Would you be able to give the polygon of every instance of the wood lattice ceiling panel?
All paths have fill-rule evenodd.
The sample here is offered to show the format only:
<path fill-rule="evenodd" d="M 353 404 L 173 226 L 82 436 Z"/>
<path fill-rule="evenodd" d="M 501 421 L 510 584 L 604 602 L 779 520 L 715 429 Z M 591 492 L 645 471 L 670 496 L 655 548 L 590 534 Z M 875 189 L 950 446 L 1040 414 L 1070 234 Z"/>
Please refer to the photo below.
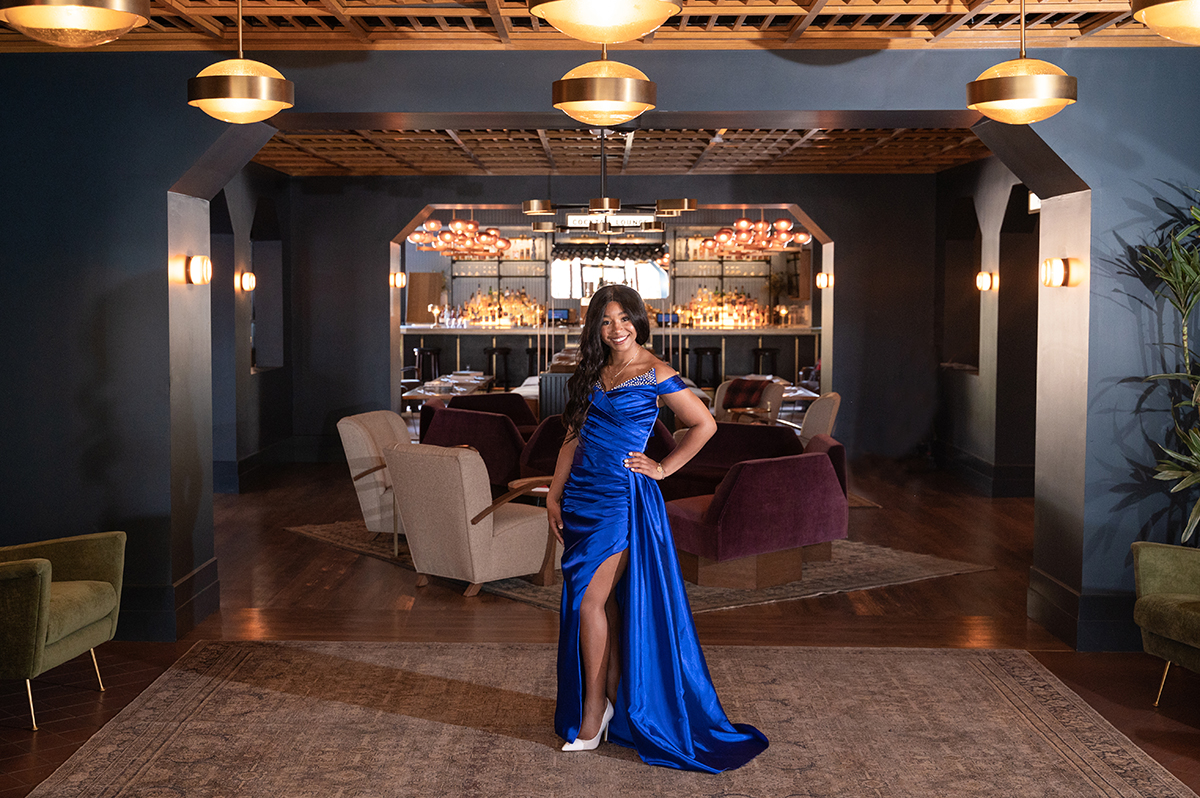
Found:
<path fill-rule="evenodd" d="M 683 11 L 645 39 L 618 48 L 691 49 L 779 49 L 1016 48 L 1018 37 L 1019 0 L 692 0 L 683 0 Z M 530 15 L 526 3 L 509 0 L 410 0 L 384 4 L 373 0 L 244 0 L 246 50 L 343 50 L 596 49 L 567 37 Z M 1128 0 L 1027 0 L 1027 19 L 1029 47 L 1120 46 L 1176 46 L 1132 19 Z M 236 47 L 236 0 L 153 0 L 150 23 L 103 47 L 107 50 L 228 50 Z M 8 28 L 0 28 L 0 52 L 55 51 Z"/>
<path fill-rule="evenodd" d="M 609 169 L 613 174 L 696 174 L 932 173 L 990 156 L 988 148 L 968 129 L 814 128 L 801 129 L 731 128 L 709 129 L 651 129 L 613 132 L 604 146 Z M 255 158 L 255 162 L 293 176 L 439 175 L 527 175 L 534 174 L 591 175 L 599 173 L 600 136 L 588 130 L 523 129 L 339 130 L 280 130 Z"/>

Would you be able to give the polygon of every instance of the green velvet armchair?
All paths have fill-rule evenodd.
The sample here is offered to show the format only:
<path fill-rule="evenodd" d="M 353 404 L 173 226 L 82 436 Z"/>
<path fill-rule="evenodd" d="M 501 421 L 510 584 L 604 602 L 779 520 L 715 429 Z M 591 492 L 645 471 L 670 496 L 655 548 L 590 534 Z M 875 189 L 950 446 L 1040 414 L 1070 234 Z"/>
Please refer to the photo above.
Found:
<path fill-rule="evenodd" d="M 10 546 L 0 548 L 0 679 L 25 679 L 33 729 L 37 730 L 30 680 L 47 671 L 90 650 L 100 689 L 104 690 L 93 648 L 114 637 L 118 617 L 123 573 L 126 533 L 116 531 Z"/>
<path fill-rule="evenodd" d="M 1135 541 L 1132 545 L 1137 595 L 1133 618 L 1142 631 L 1144 651 L 1166 661 L 1154 706 L 1158 706 L 1171 664 L 1175 663 L 1200 674 L 1200 550 L 1174 545 Z"/>

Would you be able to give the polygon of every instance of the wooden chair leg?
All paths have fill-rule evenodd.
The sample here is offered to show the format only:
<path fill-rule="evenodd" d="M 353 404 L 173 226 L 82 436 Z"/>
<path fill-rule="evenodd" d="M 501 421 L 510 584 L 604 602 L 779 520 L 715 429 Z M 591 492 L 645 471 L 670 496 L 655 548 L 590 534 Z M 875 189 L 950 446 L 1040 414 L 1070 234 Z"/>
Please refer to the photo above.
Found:
<path fill-rule="evenodd" d="M 426 586 L 430 582 L 427 576 L 423 574 L 417 574 L 417 580 L 416 585 L 418 588 Z"/>
<path fill-rule="evenodd" d="M 105 688 L 100 674 L 95 654 L 94 648 L 89 650 L 90 652 L 98 683 L 100 692 L 104 692 Z"/>
<path fill-rule="evenodd" d="M 26 682 L 28 699 L 32 725 L 32 730 L 37 732 L 36 718 L 34 710 L 30 680 L 27 679 Z"/>
<path fill-rule="evenodd" d="M 474 597 L 479 593 L 482 586 L 482 583 L 473 583 L 468 585 L 467 589 L 463 593 L 464 597 Z"/>
<path fill-rule="evenodd" d="M 1172 663 L 1168 660 L 1164 668 L 1158 693 L 1154 702 L 1153 706 L 1157 708 L 1159 705 L 1167 677 Z"/>

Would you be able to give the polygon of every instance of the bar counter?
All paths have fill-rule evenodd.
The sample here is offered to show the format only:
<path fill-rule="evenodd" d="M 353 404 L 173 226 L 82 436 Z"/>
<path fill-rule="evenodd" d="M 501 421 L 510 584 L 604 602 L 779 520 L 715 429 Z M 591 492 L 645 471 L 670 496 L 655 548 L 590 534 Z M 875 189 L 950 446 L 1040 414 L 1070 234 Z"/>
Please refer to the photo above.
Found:
<path fill-rule="evenodd" d="M 651 327 L 651 342 L 656 352 L 685 376 L 691 377 L 703 386 L 714 387 L 726 378 L 757 372 L 754 349 L 774 349 L 774 368 L 769 367 L 770 353 L 766 353 L 763 370 L 795 382 L 800 368 L 815 364 L 819 357 L 821 328 L 817 327 L 769 326 L 755 328 Z M 571 342 L 578 342 L 581 327 L 449 327 L 421 324 L 399 326 L 396 357 L 405 366 L 418 366 L 416 349 L 438 349 L 439 370 L 443 373 L 460 370 L 482 370 L 496 375 L 498 386 L 515 387 L 527 377 L 547 370 L 551 356 Z M 497 360 L 494 369 L 484 349 L 508 349 L 493 355 Z"/>

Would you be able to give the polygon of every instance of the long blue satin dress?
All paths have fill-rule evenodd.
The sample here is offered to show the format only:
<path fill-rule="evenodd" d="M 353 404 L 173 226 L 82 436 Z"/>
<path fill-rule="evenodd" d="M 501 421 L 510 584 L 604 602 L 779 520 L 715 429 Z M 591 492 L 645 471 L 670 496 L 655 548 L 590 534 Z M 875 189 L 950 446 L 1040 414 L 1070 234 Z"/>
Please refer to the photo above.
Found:
<path fill-rule="evenodd" d="M 653 369 L 606 392 L 596 384 L 561 502 L 565 548 L 561 563 L 564 577 L 558 656 L 558 687 L 555 726 L 563 740 L 575 741 L 581 724 L 582 698 L 579 609 L 584 594 L 597 568 L 611 555 L 629 549 L 628 569 L 615 589 L 622 610 L 621 651 L 622 671 L 608 740 L 634 749 L 647 764 L 716 773 L 742 766 L 769 746 L 766 737 L 751 725 L 729 723 L 716 694 L 697 637 L 678 563 L 661 492 L 653 478 L 626 469 L 622 462 L 629 451 L 644 451 L 658 413 L 657 396 L 687 389 L 677 375 L 658 383 Z"/>

